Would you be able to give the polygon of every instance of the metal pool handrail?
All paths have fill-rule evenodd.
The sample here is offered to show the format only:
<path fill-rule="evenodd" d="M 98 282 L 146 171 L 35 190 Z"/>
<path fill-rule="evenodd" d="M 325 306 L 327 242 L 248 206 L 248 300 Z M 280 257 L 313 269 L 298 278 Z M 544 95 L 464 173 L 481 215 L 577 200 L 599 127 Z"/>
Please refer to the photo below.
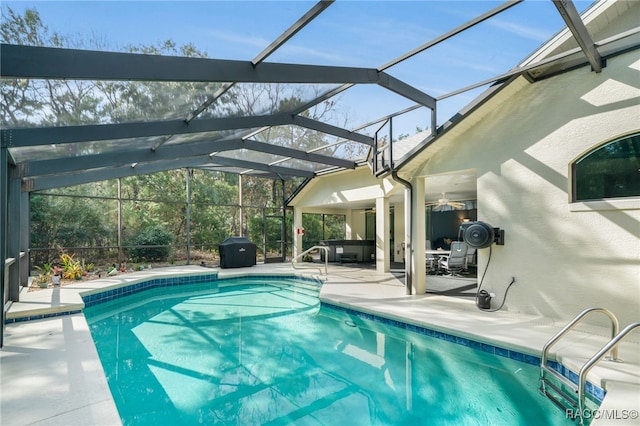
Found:
<path fill-rule="evenodd" d="M 328 261 L 329 249 L 325 246 L 321 246 L 317 245 L 312 247 L 308 249 L 302 253 L 294 257 L 291 262 L 294 269 L 297 269 L 301 266 L 295 264 L 298 264 L 297 260 L 303 257 L 303 256 L 316 249 L 321 249 L 325 251 L 325 267 L 324 276 L 328 275 Z M 309 268 L 314 269 L 318 269 L 321 274 L 323 270 L 319 267 L 315 267 L 311 266 L 302 269 L 307 269 Z"/>
<path fill-rule="evenodd" d="M 578 412 L 580 416 L 584 413 L 586 377 L 588 373 L 605 355 L 610 350 L 616 350 L 616 357 L 618 345 L 625 336 L 636 328 L 640 327 L 640 322 L 636 322 L 630 324 L 617 334 L 588 361 L 581 369 L 579 375 L 579 385 L 578 383 L 579 399 Z M 620 362 L 622 362 L 615 357 L 613 360 Z M 582 423 L 582 417 L 581 419 L 581 425 Z"/>
<path fill-rule="evenodd" d="M 551 346 L 554 344 L 569 331 L 574 328 L 575 325 L 587 315 L 593 312 L 601 312 L 608 316 L 612 323 L 611 339 L 619 332 L 619 322 L 616 316 L 612 312 L 605 308 L 590 307 L 586 309 L 579 314 L 561 330 L 546 343 L 543 348 L 541 360 L 541 365 L 546 365 L 548 357 L 548 352 Z M 614 360 L 618 358 L 618 354 L 617 347 L 614 347 L 611 351 L 610 357 Z"/>
<path fill-rule="evenodd" d="M 583 415 L 585 407 L 585 399 L 586 375 L 591 368 L 604 357 L 606 353 L 610 351 L 610 355 L 607 359 L 617 362 L 622 362 L 618 358 L 618 343 L 625 335 L 640 324 L 640 323 L 632 324 L 619 333 L 619 322 L 616 316 L 612 312 L 605 308 L 592 307 L 584 310 L 579 314 L 545 344 L 542 351 L 540 369 L 540 373 L 541 391 L 548 397 L 557 404 L 561 404 L 558 400 L 551 396 L 546 390 L 546 384 L 561 394 L 564 394 L 546 379 L 545 373 L 548 373 L 566 384 L 576 392 L 578 398 L 574 400 L 572 396 L 565 396 L 577 410 L 577 416 L 581 425 L 583 424 Z M 577 386 L 567 380 L 561 375 L 550 369 L 547 365 L 549 349 L 563 337 L 567 333 L 575 327 L 584 317 L 593 312 L 600 312 L 605 314 L 611 321 L 612 328 L 611 333 L 611 340 L 581 368 Z"/>

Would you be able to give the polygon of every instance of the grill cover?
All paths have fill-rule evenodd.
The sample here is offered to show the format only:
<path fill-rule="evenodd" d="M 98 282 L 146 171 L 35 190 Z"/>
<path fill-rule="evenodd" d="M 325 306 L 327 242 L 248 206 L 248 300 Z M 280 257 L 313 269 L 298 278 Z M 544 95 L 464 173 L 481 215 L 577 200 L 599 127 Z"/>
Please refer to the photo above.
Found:
<path fill-rule="evenodd" d="M 256 245 L 252 243 L 245 237 L 229 237 L 219 244 L 220 263 L 220 267 L 225 268 L 246 267 L 256 265 Z"/>

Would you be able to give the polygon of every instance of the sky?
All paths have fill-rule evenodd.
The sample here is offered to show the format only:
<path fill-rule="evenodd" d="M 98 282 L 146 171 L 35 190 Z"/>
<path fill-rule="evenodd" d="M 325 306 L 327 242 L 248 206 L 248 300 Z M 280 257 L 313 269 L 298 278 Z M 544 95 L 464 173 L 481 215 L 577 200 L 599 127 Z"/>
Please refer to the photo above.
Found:
<path fill-rule="evenodd" d="M 313 6 L 316 1 L 4 1 L 3 5 L 21 13 L 27 8 L 36 9 L 50 33 L 57 32 L 77 39 L 92 38 L 105 46 L 105 50 L 124 51 L 128 45 L 154 45 L 169 39 L 180 45 L 190 43 L 210 57 L 221 59 L 251 60 Z M 423 44 L 502 3 L 494 1 L 373 1 L 337 0 L 275 53 L 268 57 L 267 61 L 376 68 Z M 435 98 L 508 71 L 561 29 L 565 24 L 550 0 L 526 0 L 493 18 L 385 71 Z M 415 103 L 375 86 L 355 88 L 342 96 L 342 102 L 351 125 L 361 124 L 408 107 Z M 444 122 L 486 88 L 481 88 L 438 102 L 438 124 Z M 428 127 L 428 112 L 423 110 L 414 114 Z M 578 12 L 590 6 L 591 1 L 575 1 Z"/>

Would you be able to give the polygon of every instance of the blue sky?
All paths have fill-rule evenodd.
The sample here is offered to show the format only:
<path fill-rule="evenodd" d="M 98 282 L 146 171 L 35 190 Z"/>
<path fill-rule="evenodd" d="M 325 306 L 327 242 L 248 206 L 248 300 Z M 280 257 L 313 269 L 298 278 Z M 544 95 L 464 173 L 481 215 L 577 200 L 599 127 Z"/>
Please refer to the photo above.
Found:
<path fill-rule="evenodd" d="M 19 11 L 29 8 L 35 8 L 50 31 L 80 38 L 90 37 L 101 40 L 109 50 L 124 50 L 127 45 L 156 44 L 168 38 L 180 44 L 191 43 L 212 58 L 251 60 L 317 2 L 312 1 L 41 1 L 5 1 L 5 5 Z M 449 30 L 502 3 L 492 1 L 372 1 L 338 0 L 267 60 L 271 61 L 366 67 L 376 68 Z M 473 28 L 386 71 L 392 75 L 435 97 L 507 71 L 563 27 L 564 23 L 550 0 L 528 0 Z M 344 97 L 352 97 L 350 115 L 354 123 L 363 123 L 414 104 L 376 87 L 366 87 Z M 479 94 L 480 89 L 441 102 L 437 121 L 443 122 Z M 576 7 L 582 12 L 591 1 L 576 1 Z M 373 98 L 377 106 L 375 111 L 366 106 Z"/>

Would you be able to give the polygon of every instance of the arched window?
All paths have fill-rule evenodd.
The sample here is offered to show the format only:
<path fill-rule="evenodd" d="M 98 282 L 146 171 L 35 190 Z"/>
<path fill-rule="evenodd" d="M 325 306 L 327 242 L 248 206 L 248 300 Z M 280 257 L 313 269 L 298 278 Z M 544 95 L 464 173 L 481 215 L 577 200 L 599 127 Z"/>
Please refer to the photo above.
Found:
<path fill-rule="evenodd" d="M 640 133 L 636 133 L 605 144 L 588 153 L 576 161 L 573 165 L 573 201 L 577 202 L 612 198 L 640 196 Z"/>

